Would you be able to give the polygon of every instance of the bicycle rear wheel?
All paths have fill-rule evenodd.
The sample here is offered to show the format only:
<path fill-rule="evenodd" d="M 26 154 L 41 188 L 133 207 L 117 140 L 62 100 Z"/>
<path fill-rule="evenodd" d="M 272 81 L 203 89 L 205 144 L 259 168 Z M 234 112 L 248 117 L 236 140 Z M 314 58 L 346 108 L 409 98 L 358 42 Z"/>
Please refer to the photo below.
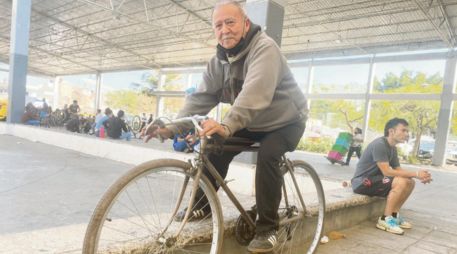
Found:
<path fill-rule="evenodd" d="M 283 198 L 278 212 L 282 220 L 298 217 L 300 219 L 281 225 L 278 233 L 279 245 L 275 253 L 306 253 L 310 254 L 315 252 L 317 248 L 323 232 L 324 217 L 325 211 L 325 197 L 321 181 L 312 166 L 305 162 L 301 161 L 292 161 L 293 170 L 288 170 L 285 164 L 282 168 L 285 173 L 284 177 Z M 299 200 L 303 200 L 304 204 Z"/>
<path fill-rule="evenodd" d="M 133 132 L 136 133 L 140 132 L 141 128 L 141 118 L 137 115 L 135 115 L 132 119 L 131 123 L 131 127 Z"/>
<path fill-rule="evenodd" d="M 93 214 L 87 229 L 84 241 L 83 254 L 106 253 L 209 253 L 215 254 L 220 252 L 223 238 L 223 227 L 222 214 L 219 201 L 214 189 L 205 176 L 201 176 L 199 186 L 205 194 L 208 200 L 212 215 L 200 221 L 187 222 L 181 232 L 177 234 L 181 224 L 173 219 L 176 211 L 180 211 L 189 205 L 194 178 L 189 172 L 191 165 L 182 161 L 169 159 L 163 159 L 144 163 L 130 170 L 115 182 L 102 197 Z"/>

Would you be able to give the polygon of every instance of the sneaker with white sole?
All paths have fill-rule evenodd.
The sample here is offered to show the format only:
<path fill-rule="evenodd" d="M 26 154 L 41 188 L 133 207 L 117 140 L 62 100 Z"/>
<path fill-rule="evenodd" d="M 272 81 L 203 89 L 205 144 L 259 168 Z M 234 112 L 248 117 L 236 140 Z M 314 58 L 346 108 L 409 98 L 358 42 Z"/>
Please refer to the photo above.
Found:
<path fill-rule="evenodd" d="M 209 218 L 211 218 L 211 212 L 206 209 L 193 209 L 189 215 L 188 221 L 196 221 L 203 220 Z M 182 210 L 175 215 L 174 220 L 180 222 L 184 220 L 185 215 L 187 211 L 187 208 L 186 208 Z"/>
<path fill-rule="evenodd" d="M 386 218 L 385 216 L 385 220 L 382 220 L 381 217 L 379 218 L 377 223 L 376 226 L 377 228 L 394 234 L 403 235 L 404 233 L 404 232 L 397 223 L 397 219 L 391 216 L 387 216 Z"/>
<path fill-rule="evenodd" d="M 278 242 L 277 234 L 275 230 L 271 230 L 271 231 L 256 234 L 254 238 L 250 243 L 248 247 L 248 251 L 256 253 L 260 253 L 271 252 L 276 246 Z"/>
<path fill-rule="evenodd" d="M 403 217 L 398 214 L 397 215 L 397 219 L 396 217 L 397 224 L 398 224 L 400 228 L 405 229 L 410 229 L 412 228 L 412 224 L 404 219 L 404 217 Z"/>

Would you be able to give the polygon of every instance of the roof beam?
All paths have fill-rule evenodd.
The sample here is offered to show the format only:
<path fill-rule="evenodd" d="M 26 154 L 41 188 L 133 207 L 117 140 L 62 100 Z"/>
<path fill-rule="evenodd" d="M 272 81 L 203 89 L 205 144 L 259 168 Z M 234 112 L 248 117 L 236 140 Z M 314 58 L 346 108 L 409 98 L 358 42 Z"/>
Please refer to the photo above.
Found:
<path fill-rule="evenodd" d="M 122 46 L 116 44 L 97 36 L 85 31 L 80 28 L 67 23 L 57 18 L 48 15 L 39 11 L 35 10 L 32 7 L 32 10 L 36 13 L 53 21 L 85 35 L 98 41 L 112 48 L 115 48 L 128 53 L 146 61 L 146 62 L 145 66 L 151 68 L 160 68 L 160 65 L 157 63 L 152 59 L 141 55 L 137 53 Z M 152 67 L 147 65 L 152 64 Z"/>
<path fill-rule="evenodd" d="M 98 71 L 97 70 L 92 67 L 75 61 L 69 58 L 64 57 L 60 55 L 44 49 L 34 46 L 29 43 L 29 48 L 30 48 L 39 52 L 41 52 L 52 56 L 58 58 L 72 63 L 89 69 L 94 71 Z M 1 35 L 0 33 L 0 38 L 2 38 L 6 40 L 10 40 L 11 39 L 7 36 Z"/>
<path fill-rule="evenodd" d="M 206 24 L 210 27 L 212 27 L 212 26 L 211 22 L 206 19 L 190 9 L 178 2 L 179 1 L 173 0 L 168 0 L 177 6 L 184 10 L 193 16 L 197 18 Z"/>
<path fill-rule="evenodd" d="M 448 34 L 449 37 L 453 47 L 456 43 L 455 33 L 451 23 L 449 20 L 449 15 L 448 15 L 444 6 L 442 2 L 442 0 L 437 0 L 439 8 L 439 10 L 440 10 L 445 22 Z"/>
<path fill-rule="evenodd" d="M 447 35 L 443 33 L 443 32 L 433 20 L 431 16 L 429 15 L 427 10 L 420 4 L 418 0 L 413 0 L 422 12 L 425 15 L 432 25 L 440 38 L 446 43 L 449 48 L 453 48 L 453 44 L 450 40 Z"/>
<path fill-rule="evenodd" d="M 200 39 L 196 39 L 185 35 L 179 32 L 175 32 L 170 29 L 164 28 L 158 25 L 155 25 L 151 20 L 150 22 L 136 19 L 132 17 L 117 10 L 112 10 L 94 2 L 89 0 L 77 0 L 84 2 L 88 4 L 94 5 L 98 7 L 112 12 L 118 15 L 134 21 L 140 23 L 153 26 L 157 29 L 163 31 L 165 31 L 177 37 L 178 38 L 184 38 L 192 42 L 198 43 L 203 45 L 206 47 L 212 47 L 214 46 L 209 44 L 205 41 Z"/>

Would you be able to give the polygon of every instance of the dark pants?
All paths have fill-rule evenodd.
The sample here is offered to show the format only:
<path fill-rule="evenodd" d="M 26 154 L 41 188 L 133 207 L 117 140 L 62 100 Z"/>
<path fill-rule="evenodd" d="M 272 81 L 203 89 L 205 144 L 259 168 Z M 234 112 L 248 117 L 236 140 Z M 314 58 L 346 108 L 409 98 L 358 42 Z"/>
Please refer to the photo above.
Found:
<path fill-rule="evenodd" d="M 278 228 L 279 217 L 277 212 L 281 201 L 283 177 L 279 168 L 279 163 L 283 155 L 288 151 L 294 151 L 302 136 L 306 125 L 300 121 L 270 132 L 253 132 L 243 129 L 233 134 L 233 136 L 247 138 L 260 143 L 260 148 L 258 153 L 255 182 L 257 211 L 259 216 L 256 222 L 256 229 L 257 233 L 264 232 Z M 221 176 L 225 179 L 228 169 L 230 163 L 239 152 L 225 152 L 221 155 L 213 154 L 209 154 L 209 159 L 218 171 Z M 206 170 L 205 173 L 217 191 L 219 187 L 211 175 Z M 201 191 L 197 196 L 202 197 Z M 198 203 L 208 203 L 203 201 Z"/>
<path fill-rule="evenodd" d="M 360 159 L 361 155 L 361 146 L 353 147 L 351 146 L 348 152 L 347 159 L 346 158 L 346 163 L 348 166 L 351 159 L 354 152 L 355 152 L 358 158 Z"/>

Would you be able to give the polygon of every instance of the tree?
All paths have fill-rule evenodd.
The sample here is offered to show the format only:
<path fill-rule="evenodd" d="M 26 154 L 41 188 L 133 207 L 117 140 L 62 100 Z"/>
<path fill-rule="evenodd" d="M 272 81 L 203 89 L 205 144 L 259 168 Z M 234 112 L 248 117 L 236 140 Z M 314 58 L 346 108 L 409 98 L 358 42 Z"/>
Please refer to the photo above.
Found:
<path fill-rule="evenodd" d="M 397 117 L 405 118 L 409 123 L 412 136 L 415 137 L 415 141 L 412 154 L 416 156 L 419 149 L 421 137 L 424 133 L 434 133 L 436 129 L 439 106 L 439 102 L 427 101 L 375 101 L 372 105 L 370 120 L 370 126 L 375 130 L 382 132 L 385 124 L 388 120 Z M 386 77 L 382 79 L 382 83 L 375 83 L 374 87 L 378 92 L 389 93 L 439 93 L 442 91 L 443 79 L 439 73 L 434 74 L 428 77 L 425 73 L 419 72 L 415 73 L 411 71 L 406 70 L 401 73 L 399 77 L 391 73 L 386 74 Z"/>
<path fill-rule="evenodd" d="M 127 90 L 118 90 L 107 93 L 105 101 L 106 104 L 113 109 L 120 109 L 124 110 L 128 114 L 138 115 L 144 112 L 156 112 L 157 99 L 153 96 L 149 96 L 145 94 Z"/>

